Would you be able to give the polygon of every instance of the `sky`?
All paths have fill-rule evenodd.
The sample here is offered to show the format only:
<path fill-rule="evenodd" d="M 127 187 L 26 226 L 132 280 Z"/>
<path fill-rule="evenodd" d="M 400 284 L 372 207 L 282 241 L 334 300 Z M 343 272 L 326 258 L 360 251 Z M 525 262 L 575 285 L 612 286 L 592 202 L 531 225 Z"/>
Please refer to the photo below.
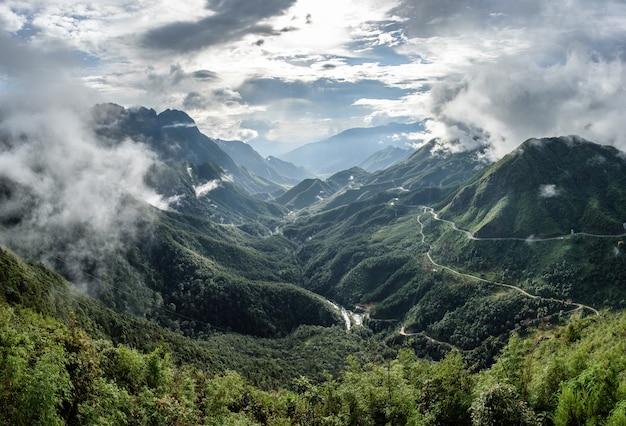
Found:
<path fill-rule="evenodd" d="M 600 143 L 626 148 L 626 132 L 622 131 L 626 110 L 625 86 L 626 2 L 617 0 L 467 0 L 190 0 L 175 2 L 163 0 L 103 0 L 91 3 L 66 0 L 1 0 L 0 5 L 0 100 L 5 105 L 11 102 L 86 105 L 92 102 L 113 102 L 128 107 L 142 105 L 159 111 L 169 108 L 185 110 L 209 137 L 247 141 L 264 153 L 280 154 L 303 144 L 327 138 L 345 129 L 425 120 L 427 131 L 414 137 L 416 141 L 436 137 L 458 142 L 456 149 L 488 144 L 492 159 L 500 158 L 528 138 L 576 134 Z"/>

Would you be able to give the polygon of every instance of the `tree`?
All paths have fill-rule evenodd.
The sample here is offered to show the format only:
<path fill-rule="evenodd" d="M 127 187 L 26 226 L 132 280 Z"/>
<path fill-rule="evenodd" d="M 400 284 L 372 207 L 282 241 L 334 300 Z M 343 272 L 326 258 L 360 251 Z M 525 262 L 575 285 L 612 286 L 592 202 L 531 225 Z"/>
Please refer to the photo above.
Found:
<path fill-rule="evenodd" d="M 501 384 L 497 383 L 488 387 L 480 393 L 471 406 L 471 414 L 472 424 L 476 426 L 496 426 L 500 425 L 523 426 L 537 425 L 538 422 L 534 412 L 527 406 L 513 386 L 506 384 Z"/>
<path fill-rule="evenodd" d="M 617 372 L 613 366 L 599 363 L 588 368 L 576 377 L 567 381 L 562 384 L 561 392 L 558 398 L 558 403 L 553 418 L 555 425 L 585 424 L 590 425 L 599 424 L 613 409 L 617 400 L 617 395 L 619 383 Z"/>

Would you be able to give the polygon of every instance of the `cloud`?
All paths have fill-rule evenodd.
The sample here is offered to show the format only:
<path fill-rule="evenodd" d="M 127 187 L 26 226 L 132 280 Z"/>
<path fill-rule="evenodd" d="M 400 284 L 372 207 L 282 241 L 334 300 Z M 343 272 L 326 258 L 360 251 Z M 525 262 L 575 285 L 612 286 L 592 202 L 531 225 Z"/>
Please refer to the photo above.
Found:
<path fill-rule="evenodd" d="M 626 138 L 622 131 L 621 117 L 626 113 L 625 92 L 626 70 L 621 60 L 602 57 L 596 52 L 585 49 L 574 48 L 562 62 L 542 67 L 533 55 L 523 55 L 500 58 L 492 63 L 477 66 L 455 79 L 449 79 L 434 87 L 431 93 L 431 108 L 433 119 L 442 124 L 453 134 L 455 129 L 463 133 L 462 142 L 469 145 L 478 138 L 492 145 L 492 158 L 500 158 L 528 138 L 576 134 L 595 141 L 614 144 L 622 149 L 626 148 Z"/>
<path fill-rule="evenodd" d="M 462 15 L 468 22 L 464 39 L 473 47 L 484 46 L 482 57 L 474 61 L 450 63 L 450 69 L 431 86 L 427 114 L 431 119 L 432 136 L 456 138 L 469 148 L 479 143 L 490 144 L 490 159 L 500 158 L 528 138 L 574 134 L 602 143 L 611 143 L 622 149 L 626 148 L 626 138 L 621 130 L 621 118 L 626 114 L 624 61 L 625 48 L 621 41 L 626 35 L 626 22 L 623 18 L 626 7 L 623 3 L 606 0 L 601 5 L 572 1 L 567 6 L 534 1 L 522 2 L 529 7 L 521 10 L 509 3 L 483 1 L 473 3 L 473 7 L 466 10 L 451 2 L 442 3 L 442 10 L 449 10 L 439 16 L 433 2 L 420 2 L 418 8 L 426 8 L 420 19 L 426 27 L 421 33 L 415 28 L 415 34 L 425 37 L 436 28 L 435 22 L 444 26 L 438 36 L 429 39 L 440 43 L 441 34 L 454 35 L 455 28 L 448 28 L 448 16 Z M 441 58 L 434 53 L 428 59 L 441 63 Z"/>
<path fill-rule="evenodd" d="M 447 0 L 422 0 L 418 2 L 405 0 L 393 12 L 406 19 L 407 36 L 412 37 L 427 38 L 432 37 L 465 35 L 486 29 L 501 28 L 522 27 L 537 19 L 542 10 L 542 0 L 523 0 L 515 2 L 504 2 L 496 0 L 479 0 L 469 1 Z"/>
<path fill-rule="evenodd" d="M 232 41 L 239 40 L 247 35 L 263 36 L 280 34 L 282 29 L 276 29 L 263 21 L 276 15 L 283 14 L 288 8 L 294 4 L 295 0 L 271 0 L 262 2 L 245 0 L 209 0 L 206 7 L 213 12 L 210 16 L 196 21 L 184 21 L 169 23 L 157 28 L 149 30 L 143 37 L 143 42 L 147 47 L 160 50 L 173 50 L 179 52 L 187 52 L 199 50 L 207 47 Z"/>
<path fill-rule="evenodd" d="M 310 81 L 290 80 L 275 78 L 254 78 L 246 80 L 242 85 L 237 88 L 237 92 L 241 94 L 243 100 L 252 104 L 262 104 L 284 99 L 298 99 L 304 102 L 315 103 L 322 110 L 334 105 L 337 109 L 350 106 L 364 93 L 368 93 L 373 98 L 384 99 L 390 97 L 398 97 L 407 94 L 407 90 L 395 87 L 391 87 L 375 79 L 365 78 L 354 81 L 338 81 L 334 79 L 321 77 Z M 340 112 L 333 109 L 333 113 Z"/>
<path fill-rule="evenodd" d="M 546 185 L 541 185 L 539 188 L 539 196 L 542 198 L 551 198 L 556 196 L 560 194 L 560 190 L 557 189 L 556 185 L 552 184 L 544 184 Z"/>
<path fill-rule="evenodd" d="M 95 99 L 93 92 L 75 80 L 67 69 L 63 69 L 56 58 L 6 38 L 0 46 L 1 53 L 21 52 L 22 58 L 15 61 L 3 61 L 3 72 L 12 84 L 10 90 L 0 90 L 0 225 L 0 242 L 29 257 L 34 257 L 58 266 L 58 259 L 62 259 L 65 271 L 73 279 L 80 281 L 84 279 L 85 262 L 96 264 L 112 253 L 119 253 L 123 248 L 123 241 L 136 237 L 140 227 L 148 224 L 137 200 L 158 200 L 158 196 L 144 184 L 144 177 L 149 168 L 157 162 L 156 155 L 144 146 L 129 140 L 115 145 L 97 138 L 94 133 L 89 112 Z M 38 65 L 41 69 L 21 74 L 23 58 L 28 58 L 27 64 Z"/>
<path fill-rule="evenodd" d="M 210 80 L 218 78 L 218 77 L 217 73 L 207 70 L 198 70 L 196 71 L 191 73 L 191 76 L 196 79 L 205 80 Z"/>
<path fill-rule="evenodd" d="M 263 110 L 254 117 L 260 120 L 269 115 L 274 119 L 269 122 L 269 131 L 261 128 L 257 130 L 260 135 L 276 141 L 287 140 L 299 144 L 323 139 L 351 127 L 363 127 L 364 118 L 355 113 L 355 109 L 361 109 L 357 102 L 360 96 L 366 91 L 375 99 L 383 99 L 389 97 L 397 97 L 408 92 L 400 87 L 390 87 L 379 81 L 370 78 L 354 81 L 339 81 L 329 78 L 321 78 L 310 81 L 290 81 L 281 79 L 257 78 L 246 81 L 236 89 L 245 104 L 264 106 Z M 386 124 L 394 119 L 380 119 L 376 124 Z"/>
<path fill-rule="evenodd" d="M 6 4 L 0 4 L 0 27 L 9 32 L 16 32 L 22 28 L 25 25 L 26 21 L 25 17 L 17 14 Z"/>
<path fill-rule="evenodd" d="M 62 44 L 71 48 L 59 62 L 79 63 L 81 78 L 108 100 L 125 105 L 143 105 L 157 109 L 174 108 L 189 109 L 202 131 L 211 136 L 229 139 L 252 132 L 296 145 L 351 127 L 401 121 L 430 119 L 429 134 L 458 139 L 470 147 L 481 139 L 492 145 L 491 158 L 498 158 L 528 137 L 578 133 L 592 140 L 624 147 L 619 129 L 624 111 L 622 71 L 626 36 L 626 3 L 618 0 L 547 2 L 540 0 L 505 2 L 498 0 L 339 0 L 271 0 L 267 2 L 240 0 L 190 0 L 179 4 L 161 0 L 138 4 L 127 0 L 108 0 L 94 6 L 59 0 L 39 0 L 30 3 L 11 0 L 0 4 L 0 28 L 55 56 Z M 0 42 L 1 66 L 22 64 L 24 73 L 38 73 L 40 81 L 50 80 L 29 54 L 20 59 L 19 50 L 7 54 L 5 44 Z M 8 85 L 0 76 L 0 89 Z M 241 123 L 258 123 L 253 128 Z"/>
<path fill-rule="evenodd" d="M 201 185 L 195 186 L 194 187 L 195 194 L 197 198 L 201 197 L 207 194 L 213 190 L 216 189 L 221 186 L 221 179 L 214 179 L 216 180 L 211 180 Z"/>

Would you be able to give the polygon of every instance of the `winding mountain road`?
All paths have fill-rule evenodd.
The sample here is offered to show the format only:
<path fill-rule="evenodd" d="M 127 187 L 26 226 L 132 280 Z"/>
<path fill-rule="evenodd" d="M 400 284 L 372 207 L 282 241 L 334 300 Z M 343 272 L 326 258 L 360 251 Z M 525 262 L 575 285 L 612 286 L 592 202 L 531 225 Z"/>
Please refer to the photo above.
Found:
<path fill-rule="evenodd" d="M 575 233 L 565 236 L 546 238 L 534 238 L 530 239 L 510 237 L 492 238 L 480 238 L 476 237 L 470 232 L 457 227 L 456 223 L 440 218 L 431 207 L 423 206 L 419 206 L 424 211 L 416 217 L 420 227 L 421 243 L 427 245 L 428 249 L 425 254 L 430 263 L 453 274 L 518 292 L 524 296 L 533 299 L 561 303 L 572 306 L 574 308 L 563 313 L 567 314 L 583 310 L 587 310 L 599 317 L 599 311 L 592 307 L 581 303 L 575 303 L 560 299 L 552 298 L 547 298 L 532 294 L 525 290 L 515 285 L 490 280 L 477 276 L 461 272 L 437 262 L 432 258 L 430 245 L 426 243 L 426 236 L 424 232 L 424 224 L 421 220 L 422 215 L 428 212 L 432 215 L 434 219 L 448 224 L 452 226 L 454 230 L 464 233 L 469 239 L 474 240 L 505 241 L 531 241 L 535 242 L 557 240 L 563 239 L 577 235 L 604 238 L 611 237 L 615 238 L 626 234 L 618 235 L 599 235 L 583 233 Z M 447 342 L 437 340 L 429 336 L 424 332 L 408 333 L 403 326 L 400 331 L 400 335 L 409 336 L 421 335 L 433 342 L 438 343 L 456 349 L 460 349 L 453 345 Z M 556 314 L 553 314 L 543 317 L 548 319 Z"/>
<path fill-rule="evenodd" d="M 525 238 L 517 237 L 475 237 L 470 231 L 459 228 L 455 222 L 440 218 L 433 208 L 426 206 L 418 206 L 426 211 L 429 211 L 435 220 L 450 224 L 454 230 L 464 233 L 469 240 L 484 241 L 517 241 L 536 242 L 561 240 L 578 236 L 584 236 L 596 238 L 613 238 L 626 236 L 626 233 L 618 234 L 593 234 L 582 232 L 572 232 L 569 234 L 558 236 L 543 238 L 538 238 L 531 235 L 531 236 Z M 622 225 L 626 230 L 626 222 Z"/>
<path fill-rule="evenodd" d="M 599 312 L 593 307 L 579 303 L 572 303 L 565 300 L 553 298 L 547 298 L 531 294 L 525 290 L 517 286 L 510 284 L 488 280 L 474 275 L 460 272 L 444 265 L 439 264 L 433 260 L 430 251 L 430 245 L 428 245 L 428 250 L 425 254 L 431 263 L 436 266 L 444 269 L 454 274 L 490 284 L 514 290 L 529 298 L 568 304 L 579 307 L 575 310 L 585 309 L 590 310 L 595 316 L 599 315 Z M 510 237 L 490 238 L 481 238 L 475 237 L 468 231 L 458 228 L 454 222 L 439 218 L 432 208 L 425 206 L 420 206 L 425 212 L 430 212 L 434 219 L 452 225 L 453 229 L 463 233 L 471 239 L 479 241 L 483 240 L 492 241 L 530 241 L 527 239 Z M 610 236 L 582 233 L 574 233 L 569 235 L 549 238 L 533 238 L 532 242 L 548 241 L 562 239 L 577 235 L 582 235 L 592 237 L 605 238 Z M 421 221 L 421 214 L 416 218 L 420 226 L 421 242 L 425 244 L 424 224 Z M 613 235 L 609 237 L 618 237 L 621 235 Z"/>

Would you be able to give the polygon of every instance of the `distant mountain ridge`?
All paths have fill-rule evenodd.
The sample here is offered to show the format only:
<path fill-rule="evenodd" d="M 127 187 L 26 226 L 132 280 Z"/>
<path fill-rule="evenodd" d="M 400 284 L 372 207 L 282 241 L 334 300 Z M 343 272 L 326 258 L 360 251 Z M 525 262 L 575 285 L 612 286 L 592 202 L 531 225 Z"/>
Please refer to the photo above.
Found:
<path fill-rule="evenodd" d="M 600 145 L 575 136 L 553 138 L 529 139 L 512 152 L 486 169 L 472 181 L 461 188 L 441 211 L 443 217 L 453 220 L 479 237 L 491 237 L 510 236 L 518 237 L 563 235 L 573 232 L 583 232 L 599 234 L 619 234 L 624 232 L 623 224 L 626 220 L 626 155 L 613 147 Z"/>
<path fill-rule="evenodd" d="M 304 181 L 274 200 L 289 208 L 302 208 L 315 206 L 323 210 L 373 198 L 381 193 L 406 194 L 412 191 L 429 188 L 439 189 L 461 184 L 474 175 L 487 164 L 482 158 L 480 149 L 450 153 L 439 140 L 434 139 L 424 144 L 407 158 L 382 170 L 370 173 L 358 167 L 337 173 L 326 180 L 317 179 Z M 337 184 L 337 176 L 348 174 L 354 178 L 348 183 Z"/>
<path fill-rule="evenodd" d="M 368 128 L 355 128 L 349 129 L 322 141 L 307 144 L 282 155 L 282 159 L 303 167 L 321 176 L 327 176 L 342 170 L 348 169 L 366 161 L 369 156 L 390 146 L 405 148 L 411 143 L 416 142 L 409 138 L 409 134 L 424 131 L 423 123 L 419 122 L 408 124 L 392 123 L 387 125 Z"/>
<path fill-rule="evenodd" d="M 284 206 L 291 209 L 303 209 L 328 199 L 342 189 L 351 188 L 357 188 L 369 177 L 369 173 L 357 167 L 352 168 L 338 173 L 325 180 L 317 178 L 304 180 L 274 200 Z"/>
<path fill-rule="evenodd" d="M 223 150 L 239 165 L 244 167 L 259 176 L 279 184 L 290 185 L 294 185 L 305 179 L 314 177 L 312 173 L 301 167 L 296 166 L 290 163 L 271 156 L 265 159 L 249 145 L 241 141 L 227 141 L 215 139 L 215 143 Z"/>
<path fill-rule="evenodd" d="M 387 148 L 376 152 L 360 163 L 357 166 L 369 172 L 374 172 L 385 169 L 398 163 L 404 160 L 411 155 L 415 151 L 412 149 L 405 149 L 392 146 L 388 146 Z"/>

